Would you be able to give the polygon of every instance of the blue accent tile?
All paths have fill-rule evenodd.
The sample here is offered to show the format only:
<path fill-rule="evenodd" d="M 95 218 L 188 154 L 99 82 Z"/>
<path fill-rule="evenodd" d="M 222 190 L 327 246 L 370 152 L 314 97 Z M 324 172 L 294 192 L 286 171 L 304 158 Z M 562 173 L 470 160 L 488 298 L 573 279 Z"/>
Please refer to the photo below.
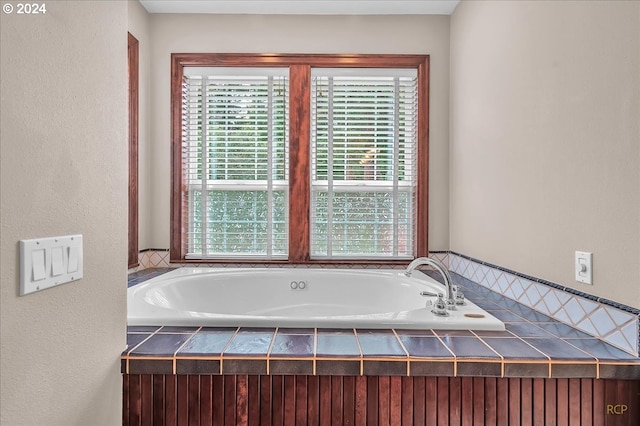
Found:
<path fill-rule="evenodd" d="M 632 343 L 636 342 L 637 335 L 638 331 L 638 320 L 630 323 L 625 326 L 620 330 L 625 339 Z M 638 354 L 638 349 L 637 345 L 633 348 L 632 352 Z M 640 343 L 640 339 L 638 342 Z"/>
<path fill-rule="evenodd" d="M 583 331 L 593 336 L 599 335 L 598 334 L 598 332 L 589 318 L 585 318 L 582 322 L 576 324 L 576 329 Z"/>
<path fill-rule="evenodd" d="M 537 323 L 538 322 L 551 322 L 555 321 L 552 317 L 536 311 L 534 311 L 527 314 L 522 314 L 526 320 Z M 519 314 L 521 313 L 515 312 Z"/>
<path fill-rule="evenodd" d="M 127 334 L 127 345 L 128 349 L 132 349 L 150 336 L 150 334 L 146 334 L 136 333 L 132 334 L 131 333 Z"/>
<path fill-rule="evenodd" d="M 488 359 L 500 359 L 500 356 L 488 347 L 477 337 L 445 337 L 442 338 L 443 343 L 455 354 L 456 358 Z"/>
<path fill-rule="evenodd" d="M 542 328 L 530 323 L 505 323 L 505 328 L 520 337 L 543 337 L 550 338 L 554 336 Z"/>
<path fill-rule="evenodd" d="M 365 356 L 382 356 L 405 357 L 406 355 L 399 343 L 396 337 L 393 333 L 369 333 L 361 334 L 358 330 L 358 339 L 364 357 Z"/>
<path fill-rule="evenodd" d="M 509 299 L 495 292 L 493 292 L 486 295 L 485 294 L 485 299 L 499 303 L 503 304 L 507 302 Z"/>
<path fill-rule="evenodd" d="M 555 321 L 553 318 L 534 310 L 534 309 L 528 307 L 517 302 L 513 302 L 505 304 L 505 308 L 531 322 L 551 322 Z"/>
<path fill-rule="evenodd" d="M 476 330 L 475 329 L 474 334 L 482 338 L 486 337 L 503 338 L 512 338 L 516 337 L 515 335 L 507 330 L 505 331 L 483 330 Z"/>
<path fill-rule="evenodd" d="M 492 338 L 482 338 L 482 340 L 490 346 L 503 357 L 508 359 L 521 360 L 531 359 L 536 360 L 546 360 L 549 358 L 518 338 Z"/>
<path fill-rule="evenodd" d="M 563 338 L 593 338 L 592 336 L 567 325 L 557 322 L 551 322 L 547 323 L 536 323 L 536 326 L 542 328 L 558 337 Z"/>
<path fill-rule="evenodd" d="M 504 322 L 525 322 L 525 319 L 509 311 L 505 310 L 487 310 L 490 314 L 494 316 Z"/>
<path fill-rule="evenodd" d="M 318 333 L 317 338 L 317 350 L 316 352 L 317 356 L 358 357 L 360 356 L 360 351 L 356 340 L 356 336 L 352 333 L 351 335 L 345 334 L 322 334 Z"/>
<path fill-rule="evenodd" d="M 179 353 L 181 355 L 204 355 L 217 356 L 221 354 L 223 350 L 229 342 L 234 332 L 228 331 L 223 331 L 216 333 L 212 332 L 200 333 L 197 334 L 182 347 Z"/>
<path fill-rule="evenodd" d="M 273 338 L 273 332 L 267 332 L 249 331 L 242 329 L 235 335 L 227 347 L 224 352 L 224 356 L 266 356 L 272 340 Z"/>
<path fill-rule="evenodd" d="M 627 341 L 624 336 L 620 331 L 615 331 L 615 332 L 605 337 L 603 340 L 608 343 L 619 348 L 633 353 L 635 349 L 635 344 L 632 344 Z"/>
<path fill-rule="evenodd" d="M 601 307 L 592 313 L 589 318 L 592 323 L 600 335 L 606 335 L 613 331 L 617 327 L 613 320 L 608 313 L 609 310 L 605 307 Z"/>
<path fill-rule="evenodd" d="M 138 279 L 129 279 L 127 285 L 129 287 L 131 287 L 135 285 L 140 283 L 141 281 Z"/>
<path fill-rule="evenodd" d="M 314 336 L 311 334 L 282 334 L 278 333 L 276 337 L 270 353 L 271 356 L 296 357 L 313 357 L 314 353 Z"/>
<path fill-rule="evenodd" d="M 191 336 L 190 334 L 155 334 L 133 350 L 129 355 L 136 356 L 173 356 L 176 352 Z"/>
<path fill-rule="evenodd" d="M 637 362 L 640 366 L 640 358 L 634 357 L 634 356 L 616 348 L 597 339 L 592 338 L 590 339 L 565 339 L 566 342 L 574 346 L 575 346 L 601 361 L 622 361 Z"/>
<path fill-rule="evenodd" d="M 560 339 L 554 338 L 525 338 L 524 340 L 549 357 L 553 360 L 570 360 L 595 361 L 594 357 L 591 356 Z"/>
<path fill-rule="evenodd" d="M 615 322 L 619 325 L 624 324 L 635 319 L 635 316 L 629 313 L 619 309 L 617 308 L 605 308 L 607 312 Z"/>
<path fill-rule="evenodd" d="M 494 309 L 500 309 L 503 307 L 499 304 L 485 299 L 481 300 L 476 300 L 470 299 L 471 301 L 479 307 L 485 310 Z"/>
<path fill-rule="evenodd" d="M 438 338 L 425 336 L 407 336 L 403 335 L 399 336 L 402 343 L 411 357 L 432 358 L 445 358 L 449 359 L 453 357 L 452 353 L 448 350 Z"/>

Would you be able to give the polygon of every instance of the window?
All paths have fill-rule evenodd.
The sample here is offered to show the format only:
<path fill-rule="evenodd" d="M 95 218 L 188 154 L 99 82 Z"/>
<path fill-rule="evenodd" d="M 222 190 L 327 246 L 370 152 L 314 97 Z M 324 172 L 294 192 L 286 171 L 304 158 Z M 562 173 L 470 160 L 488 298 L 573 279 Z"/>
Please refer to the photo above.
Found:
<path fill-rule="evenodd" d="M 417 97 L 417 70 L 371 68 L 367 69 L 355 68 L 312 68 L 311 105 L 312 182 L 311 187 L 311 258 L 413 258 L 413 209 L 416 184 L 414 159 L 416 139 Z"/>
<path fill-rule="evenodd" d="M 172 164 L 171 261 L 203 261 L 334 262 L 349 261 L 387 263 L 427 255 L 428 73 L 428 55 L 290 55 L 172 54 Z"/>
<path fill-rule="evenodd" d="M 190 67 L 185 69 L 183 80 L 182 111 L 182 128 L 183 158 L 186 175 L 185 208 L 188 212 L 187 259 L 254 257 L 268 259 L 286 259 L 288 244 L 287 210 L 288 198 L 288 72 L 285 68 L 275 69 L 210 68 Z"/>

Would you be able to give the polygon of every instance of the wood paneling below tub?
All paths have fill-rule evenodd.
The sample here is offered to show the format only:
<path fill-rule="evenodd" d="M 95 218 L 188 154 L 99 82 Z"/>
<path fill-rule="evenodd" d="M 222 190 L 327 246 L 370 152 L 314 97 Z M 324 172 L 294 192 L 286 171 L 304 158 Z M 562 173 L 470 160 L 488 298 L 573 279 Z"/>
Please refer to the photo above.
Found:
<path fill-rule="evenodd" d="M 210 375 L 124 375 L 123 380 L 123 426 L 161 425 L 174 426 L 199 425 L 272 425 L 369 425 L 373 426 L 394 425 L 474 425 L 576 425 L 611 426 L 640 424 L 640 381 L 624 380 L 452 377 L 349 376 Z"/>

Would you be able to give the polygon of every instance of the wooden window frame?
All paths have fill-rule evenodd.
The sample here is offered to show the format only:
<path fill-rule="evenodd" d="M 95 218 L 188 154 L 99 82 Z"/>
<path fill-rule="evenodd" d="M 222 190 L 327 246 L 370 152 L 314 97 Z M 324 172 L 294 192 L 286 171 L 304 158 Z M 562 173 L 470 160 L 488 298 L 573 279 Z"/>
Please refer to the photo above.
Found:
<path fill-rule="evenodd" d="M 128 117 L 129 126 L 128 133 L 129 167 L 128 180 L 129 184 L 128 199 L 128 269 L 139 266 L 138 254 L 139 248 L 139 226 L 138 199 L 139 195 L 138 172 L 139 117 L 139 41 L 130 33 L 128 33 L 128 106 L 129 104 Z"/>
<path fill-rule="evenodd" d="M 171 147 L 172 151 L 171 168 L 170 262 L 187 263 L 314 264 L 364 264 L 387 265 L 405 264 L 407 260 L 368 260 L 354 259 L 310 260 L 310 92 L 311 67 L 352 68 L 412 68 L 417 70 L 418 78 L 417 182 L 414 251 L 415 257 L 428 256 L 428 183 L 429 145 L 429 55 L 360 54 L 248 54 L 201 53 L 173 53 L 171 57 Z M 186 213 L 183 208 L 183 194 L 185 178 L 182 166 L 182 118 L 181 95 L 184 66 L 209 67 L 289 67 L 290 88 L 289 99 L 289 150 L 290 154 L 289 169 L 289 247 L 288 260 L 196 259 L 186 259 L 187 244 L 186 231 L 188 226 Z"/>

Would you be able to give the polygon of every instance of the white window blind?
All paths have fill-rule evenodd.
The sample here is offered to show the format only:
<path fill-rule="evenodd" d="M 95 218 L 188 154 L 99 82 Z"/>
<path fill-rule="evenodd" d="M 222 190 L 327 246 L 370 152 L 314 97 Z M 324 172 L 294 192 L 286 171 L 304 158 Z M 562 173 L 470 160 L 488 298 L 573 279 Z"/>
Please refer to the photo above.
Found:
<path fill-rule="evenodd" d="M 312 146 L 311 209 L 311 258 L 379 258 L 400 259 L 413 258 L 414 236 L 414 204 L 416 185 L 417 97 L 417 71 L 405 69 L 329 69 L 313 68 L 312 72 L 311 107 Z"/>
<path fill-rule="evenodd" d="M 209 68 L 185 67 L 182 91 L 182 118 L 183 168 L 185 172 L 184 211 L 188 212 L 187 258 L 240 258 L 287 259 L 288 246 L 288 69 L 242 68 Z"/>

